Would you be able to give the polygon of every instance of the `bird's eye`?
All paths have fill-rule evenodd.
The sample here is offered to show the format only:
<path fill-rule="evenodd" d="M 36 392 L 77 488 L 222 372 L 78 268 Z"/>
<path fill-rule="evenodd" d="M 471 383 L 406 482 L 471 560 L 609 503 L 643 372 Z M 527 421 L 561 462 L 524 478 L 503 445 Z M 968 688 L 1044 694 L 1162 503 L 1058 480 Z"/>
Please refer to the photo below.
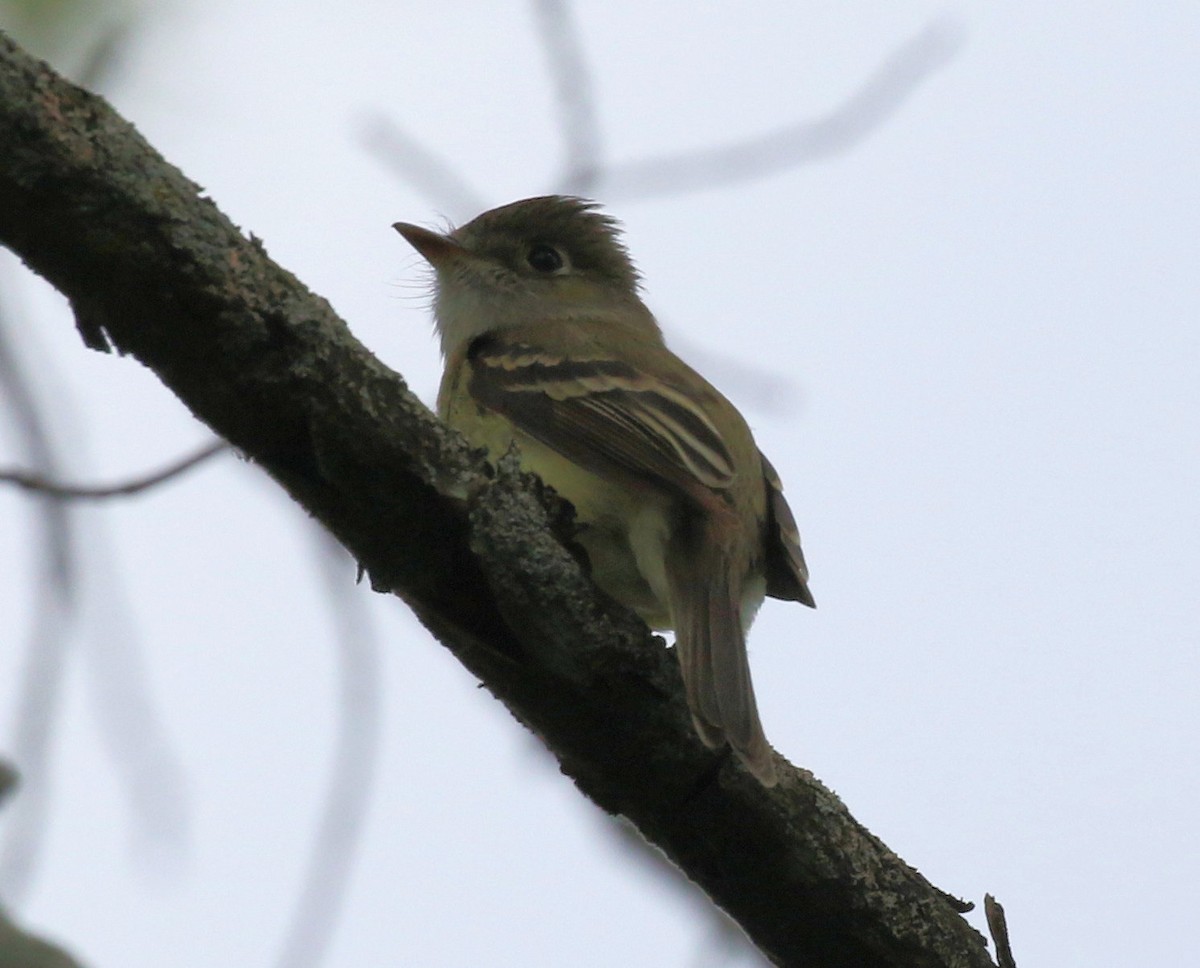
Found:
<path fill-rule="evenodd" d="M 527 262 L 537 273 L 552 274 L 562 269 L 566 263 L 563 255 L 556 247 L 543 243 L 539 243 L 532 246 L 527 255 Z"/>

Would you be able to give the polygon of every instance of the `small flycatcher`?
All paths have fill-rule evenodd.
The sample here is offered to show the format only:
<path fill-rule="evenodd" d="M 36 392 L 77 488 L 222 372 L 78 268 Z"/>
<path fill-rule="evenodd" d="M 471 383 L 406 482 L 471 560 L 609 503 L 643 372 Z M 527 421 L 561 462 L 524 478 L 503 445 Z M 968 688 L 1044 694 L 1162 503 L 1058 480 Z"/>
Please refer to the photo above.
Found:
<path fill-rule="evenodd" d="M 435 320 L 446 365 L 437 401 L 440 416 L 496 460 L 516 442 L 522 462 L 574 505 L 596 584 L 657 629 L 672 629 L 695 729 L 710 748 L 726 743 L 765 786 L 776 783 L 776 766 L 757 713 L 744 636 L 765 595 L 814 606 L 798 533 L 775 470 L 760 452 L 740 412 L 708 382 L 666 348 L 658 323 L 639 297 L 639 278 L 613 220 L 583 198 L 549 196 L 522 200 L 485 213 L 446 235 L 401 222 L 394 227 L 436 269 Z"/>

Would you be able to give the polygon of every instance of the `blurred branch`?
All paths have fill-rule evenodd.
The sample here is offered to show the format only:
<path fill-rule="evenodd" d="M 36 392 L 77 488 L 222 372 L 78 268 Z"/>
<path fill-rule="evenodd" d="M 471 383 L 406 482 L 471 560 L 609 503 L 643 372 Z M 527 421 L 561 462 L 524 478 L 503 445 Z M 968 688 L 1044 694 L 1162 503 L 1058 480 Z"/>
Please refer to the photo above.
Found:
<path fill-rule="evenodd" d="M 18 693 L 12 753 L 26 773 L 25 792 L 9 815 L 0 863 L 0 885 L 10 902 L 28 894 L 50 812 L 49 808 L 52 738 L 59 711 L 58 699 L 69 652 L 69 631 L 83 600 L 103 608 L 103 616 L 90 615 L 80 626 L 93 641 L 87 653 L 101 734 L 112 754 L 137 819 L 155 833 L 173 835 L 183 828 L 177 769 L 147 693 L 136 636 L 128 622 L 114 634 L 111 624 L 122 617 L 124 598 L 116 570 L 103 560 L 106 548 L 99 522 L 74 522 L 57 498 L 76 496 L 103 496 L 103 491 L 139 490 L 157 483 L 154 478 L 108 489 L 69 489 L 50 484 L 51 473 L 3 472 L 0 478 L 49 496 L 32 509 L 43 523 L 39 540 L 32 543 L 42 560 L 50 562 L 49 574 L 37 583 L 32 626 Z M 14 403 L 9 409 L 35 465 L 58 467 L 50 439 L 10 337 L 11 330 L 0 313 L 0 386 Z M 88 580 L 105 587 L 89 599 L 83 593 Z M 60 387 L 53 397 L 61 416 L 67 397 Z M 53 387 L 55 381 L 42 368 L 38 376 Z"/>
<path fill-rule="evenodd" d="M 608 200 L 671 196 L 723 185 L 748 182 L 843 153 L 880 128 L 927 78 L 950 62 L 963 44 L 963 30 L 957 21 L 943 16 L 926 26 L 919 34 L 895 50 L 863 87 L 825 118 L 794 123 L 758 137 L 705 150 L 685 152 L 605 167 L 599 173 L 598 184 Z"/>
<path fill-rule="evenodd" d="M 277 964 L 278 968 L 312 968 L 322 963 L 344 902 L 370 804 L 378 760 L 382 701 L 379 646 L 366 612 L 366 602 L 348 580 L 354 562 L 324 528 L 309 526 L 317 541 L 316 553 L 328 599 L 333 608 L 338 658 L 338 729 L 325 802 L 304 881 Z"/>
<path fill-rule="evenodd" d="M 76 608 L 75 530 L 70 509 L 57 502 L 44 502 L 33 510 L 39 538 L 32 543 L 35 575 L 32 628 L 29 634 L 20 674 L 11 751 L 26 776 L 23 796 L 7 818 L 5 839 L 0 847 L 0 891 L 10 902 L 22 899 L 29 889 L 49 812 L 49 757 L 66 659 L 67 633 Z M 16 350 L 5 306 L 0 303 L 0 393 L 8 400 L 6 410 L 29 462 L 42 475 L 54 476 L 62 466 L 30 380 Z"/>
<path fill-rule="evenodd" d="M 794 412 L 803 396 L 792 379 L 788 376 L 763 366 L 718 352 L 689 338 L 688 333 L 679 327 L 672 327 L 669 331 L 671 349 L 699 372 L 712 376 L 714 384 L 728 391 L 731 397 L 736 397 L 737 405 L 766 414 L 789 414 Z"/>
<path fill-rule="evenodd" d="M 111 85 L 120 69 L 124 57 L 141 25 L 143 10 L 135 8 L 111 22 L 102 24 L 90 48 L 85 51 L 85 57 L 74 79 L 80 85 L 95 91 L 105 90 Z"/>
<path fill-rule="evenodd" d="M 95 517 L 81 521 L 62 501 L 48 500 L 30 504 L 31 512 L 44 522 L 52 522 L 31 545 L 44 561 L 60 560 L 67 569 L 60 588 L 55 580 L 39 580 L 32 610 L 34 624 L 18 696 L 14 750 L 26 772 L 25 794 L 14 806 L 0 864 L 0 880 L 10 901 L 27 893 L 49 816 L 52 733 L 59 714 L 58 696 L 70 653 L 69 632 L 79 630 L 89 640 L 83 652 L 101 739 L 112 758 L 136 822 L 162 842 L 184 830 L 180 775 L 147 689 L 136 630 L 129 620 L 119 572 L 105 556 L 108 549 L 102 521 Z M 45 3 L 3 4 L 3 18 L 38 45 L 38 55 L 63 66 L 90 88 L 107 86 L 119 72 L 145 8 L 136 0 L 112 4 Z M 36 487 L 60 477 L 64 462 L 54 452 L 75 456 L 81 447 L 62 444 L 72 411 L 68 390 L 43 362 L 34 369 L 7 345 L 11 329 L 0 318 L 1 356 L 5 362 L 0 379 L 17 399 L 11 410 L 33 471 L 16 473 L 23 483 Z M 58 425 L 53 437 L 43 428 L 34 392 L 40 390 Z"/>
<path fill-rule="evenodd" d="M 882 126 L 927 78 L 949 63 L 963 44 L 963 29 L 958 21 L 945 15 L 930 22 L 919 34 L 897 48 L 860 90 L 823 119 L 793 123 L 768 134 L 727 145 L 615 165 L 604 162 L 594 88 L 576 23 L 566 0 L 533 0 L 533 11 L 556 95 L 557 125 L 565 150 L 564 172 L 557 180 L 561 192 L 591 196 L 603 194 L 607 201 L 670 196 L 703 189 L 746 182 L 821 160 L 854 148 Z M 438 157 L 411 134 L 381 114 L 369 121 L 364 138 L 368 150 L 439 207 L 459 215 L 473 215 L 489 206 L 449 161 Z M 741 366 L 722 359 L 699 368 L 711 374 L 721 374 L 720 382 L 744 403 L 766 412 L 786 410 L 793 391 L 789 379 L 757 366 Z M 682 354 L 693 359 L 700 354 L 693 350 Z"/>
<path fill-rule="evenodd" d="M 377 588 L 400 595 L 445 646 L 546 743 L 581 791 L 608 812 L 622 814 L 729 913 L 773 962 L 833 968 L 992 968 L 984 941 L 927 881 L 854 820 L 839 799 L 804 771 L 781 761 L 779 786 L 767 791 L 726 756 L 702 746 L 691 727 L 676 661 L 634 616 L 600 594 L 562 543 L 570 515 L 509 461 L 490 471 L 459 436 L 450 432 L 353 336 L 327 305 L 267 258 L 260 242 L 244 238 L 194 184 L 168 165 L 105 102 L 71 86 L 0 39 L 0 239 L 67 295 L 87 346 L 118 349 L 142 361 L 212 429 L 259 464 L 350 550 Z"/>
<path fill-rule="evenodd" d="M 386 116 L 380 114 L 368 117 L 363 123 L 361 136 L 365 149 L 387 167 L 395 171 L 399 177 L 424 194 L 435 205 L 458 215 L 478 212 L 487 206 L 481 195 L 456 171 L 455 167 L 419 142 L 416 137 Z"/>
<path fill-rule="evenodd" d="M 560 180 L 562 190 L 582 194 L 603 194 L 607 201 L 671 196 L 718 186 L 748 182 L 849 151 L 879 129 L 929 77 L 949 64 L 965 42 L 961 22 L 947 15 L 934 19 L 915 36 L 897 48 L 857 92 L 822 119 L 791 123 L 767 134 L 734 143 L 620 164 L 604 163 L 591 78 L 576 29 L 565 0 L 534 0 L 534 10 L 556 93 L 559 127 L 566 150 L 565 172 Z M 415 137 L 382 115 L 372 118 L 364 131 L 367 148 L 438 205 L 473 214 L 489 206 L 453 165 L 419 143 Z"/>
<path fill-rule="evenodd" d="M 0 483 L 10 483 L 22 489 L 57 499 L 102 499 L 135 495 L 173 479 L 228 448 L 224 441 L 217 441 L 206 445 L 191 455 L 177 461 L 156 472 L 116 484 L 97 486 L 63 484 L 50 480 L 44 475 L 33 472 L 0 470 Z"/>
<path fill-rule="evenodd" d="M 150 685 L 144 644 L 119 564 L 114 555 L 103 515 L 90 515 L 80 525 L 80 569 L 86 594 L 80 631 L 84 639 L 80 652 L 85 665 L 87 693 L 103 748 L 109 757 L 132 818 L 131 846 L 142 859 L 161 860 L 163 846 L 180 853 L 188 846 L 189 808 L 184 767 L 176 755 Z"/>
<path fill-rule="evenodd" d="M 582 42 L 566 0 L 534 0 L 533 9 L 554 84 L 558 111 L 558 124 L 566 152 L 560 190 L 573 194 L 590 195 L 604 163 L 591 75 L 585 60 Z"/>
<path fill-rule="evenodd" d="M 78 968 L 78 963 L 61 949 L 21 930 L 8 918 L 4 908 L 0 905 L 0 968 Z M 0 760 L 0 807 L 4 804 L 17 786 L 17 774 L 8 763 Z"/>
<path fill-rule="evenodd" d="M 39 554 L 59 563 L 40 583 L 33 608 L 34 628 L 28 645 L 15 718 L 13 753 L 26 775 L 25 793 L 11 811 L 0 861 L 0 884 L 10 902 L 27 895 L 50 812 L 50 752 L 59 709 L 58 697 L 70 647 L 69 630 L 82 602 L 90 602 L 103 612 L 80 625 L 91 640 L 86 655 L 101 736 L 111 753 L 137 821 L 157 835 L 177 840 L 184 826 L 178 769 L 148 694 L 135 631 L 127 618 L 117 570 L 104 560 L 107 547 L 99 521 L 74 522 L 61 501 L 73 498 L 99 498 L 142 492 L 189 469 L 227 447 L 222 441 L 207 446 L 198 453 L 148 477 L 107 487 L 70 487 L 53 482 L 61 463 L 53 456 L 52 438 L 34 403 L 31 382 L 25 377 L 4 319 L 0 317 L 0 385 L 14 401 L 11 411 L 35 465 L 48 470 L 0 472 L 0 479 L 45 497 L 32 509 L 44 523 L 41 538 L 33 543 Z M 68 405 L 69 397 L 60 387 L 53 397 L 60 415 Z M 100 587 L 90 599 L 83 594 L 89 580 Z M 41 368 L 39 378 L 53 386 L 55 380 Z"/>

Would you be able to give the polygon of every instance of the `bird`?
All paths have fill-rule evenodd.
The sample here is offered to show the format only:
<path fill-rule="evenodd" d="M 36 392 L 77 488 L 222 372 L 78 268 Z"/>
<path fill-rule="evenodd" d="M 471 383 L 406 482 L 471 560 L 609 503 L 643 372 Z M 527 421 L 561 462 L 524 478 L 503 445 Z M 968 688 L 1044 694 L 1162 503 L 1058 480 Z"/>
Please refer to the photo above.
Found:
<path fill-rule="evenodd" d="M 573 507 L 595 584 L 657 630 L 672 630 L 688 706 L 697 735 L 710 749 L 727 746 L 764 787 L 776 785 L 779 772 L 760 720 L 746 648 L 746 634 L 765 596 L 815 606 L 797 526 L 775 468 L 762 454 L 745 419 L 729 400 L 667 347 L 659 324 L 641 297 L 641 278 L 624 243 L 620 224 L 593 201 L 573 196 L 551 195 L 523 199 L 486 212 L 446 233 L 399 221 L 393 226 L 434 269 L 433 317 L 445 366 L 436 402 L 439 416 L 495 461 L 516 447 L 522 467 L 536 473 Z"/>

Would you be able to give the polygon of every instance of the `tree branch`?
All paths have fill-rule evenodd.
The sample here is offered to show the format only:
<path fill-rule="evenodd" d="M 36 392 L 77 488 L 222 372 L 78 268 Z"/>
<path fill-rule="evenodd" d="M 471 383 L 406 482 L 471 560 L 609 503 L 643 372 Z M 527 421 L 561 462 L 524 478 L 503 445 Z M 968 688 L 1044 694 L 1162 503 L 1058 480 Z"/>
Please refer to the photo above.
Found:
<path fill-rule="evenodd" d="M 728 758 L 703 748 L 691 729 L 676 662 L 634 616 L 601 597 L 562 541 L 570 514 L 507 461 L 494 473 L 448 430 L 353 336 L 325 302 L 268 259 L 260 242 L 244 238 L 193 183 L 163 161 L 105 102 L 67 83 L 0 37 L 0 239 L 69 298 L 86 345 L 132 355 L 151 368 L 196 415 L 271 475 L 353 553 L 376 587 L 402 596 L 437 637 L 555 752 L 565 773 L 603 809 L 626 816 L 729 913 L 776 964 L 831 966 L 991 966 L 982 937 L 964 922 L 948 900 L 851 817 L 839 800 L 805 771 L 783 764 L 779 787 L 767 791 Z"/>
<path fill-rule="evenodd" d="M 0 469 L 0 484 L 11 484 L 21 489 L 50 498 L 65 500 L 76 499 L 95 500 L 136 495 L 153 488 L 182 474 L 226 449 L 228 445 L 223 440 L 206 445 L 194 453 L 152 473 L 110 485 L 73 485 L 51 480 L 44 475 L 34 472 Z"/>

